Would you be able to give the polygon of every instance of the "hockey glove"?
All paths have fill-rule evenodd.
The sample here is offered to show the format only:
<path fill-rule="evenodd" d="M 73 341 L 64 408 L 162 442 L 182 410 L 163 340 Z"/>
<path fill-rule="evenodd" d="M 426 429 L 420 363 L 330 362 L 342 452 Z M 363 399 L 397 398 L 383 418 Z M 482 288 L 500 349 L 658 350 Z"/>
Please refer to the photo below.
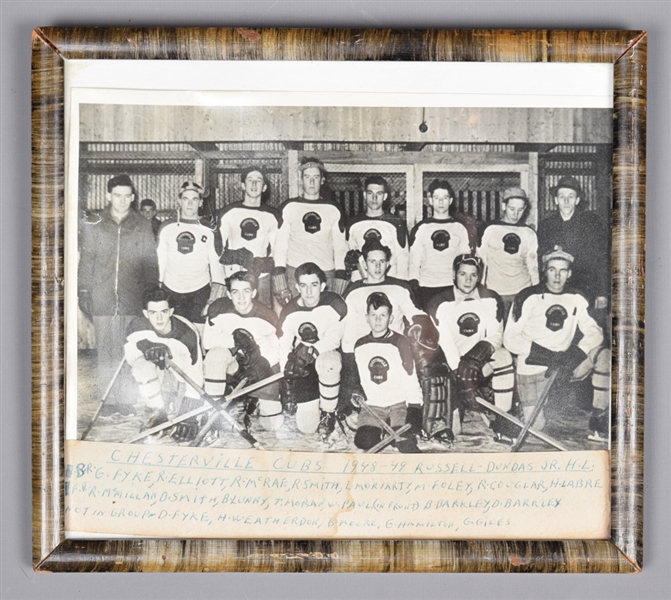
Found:
<path fill-rule="evenodd" d="M 332 291 L 342 297 L 344 295 L 347 288 L 350 282 L 345 270 L 335 270 L 335 277 L 333 281 L 333 289 Z"/>
<path fill-rule="evenodd" d="M 308 366 L 315 362 L 318 355 L 317 351 L 314 347 L 300 343 L 292 350 L 288 356 L 287 362 L 284 371 L 287 378 L 292 379 L 303 378 L 309 376 Z"/>
<path fill-rule="evenodd" d="M 244 369 L 258 361 L 261 356 L 259 347 L 252 335 L 247 330 L 239 328 L 233 331 L 234 348 L 232 349 L 232 353 L 235 357 L 240 369 Z"/>
<path fill-rule="evenodd" d="M 253 259 L 252 270 L 257 276 L 264 273 L 271 273 L 274 269 L 274 259 L 271 257 L 256 257 Z"/>
<path fill-rule="evenodd" d="M 459 378 L 461 399 L 467 409 L 479 412 L 483 410 L 475 399 L 482 383 L 482 368 L 490 359 L 494 351 L 493 345 L 481 339 L 471 350 L 461 357 L 457 372 Z"/>
<path fill-rule="evenodd" d="M 253 253 L 245 247 L 238 249 L 225 249 L 220 258 L 220 263 L 226 265 L 238 264 L 245 270 L 250 270 L 252 266 L 254 257 Z"/>
<path fill-rule="evenodd" d="M 358 270 L 359 266 L 359 260 L 362 255 L 359 250 L 349 250 L 346 254 L 344 261 L 345 270 L 346 274 L 348 280 L 351 280 L 351 274 Z"/>
<path fill-rule="evenodd" d="M 292 297 L 291 291 L 289 290 L 287 276 L 285 267 L 275 267 L 271 273 L 272 281 L 273 293 L 278 302 L 281 306 L 285 306 L 291 301 Z"/>
<path fill-rule="evenodd" d="M 165 359 L 172 359 L 172 355 L 168 346 L 164 344 L 144 339 L 138 341 L 136 345 L 139 350 L 143 353 L 144 359 L 155 364 L 156 364 L 159 369 L 163 370 L 166 368 Z"/>
<path fill-rule="evenodd" d="M 532 342 L 530 352 L 526 360 L 527 364 L 532 365 L 547 366 L 548 368 L 545 374 L 546 379 L 554 371 L 566 375 L 572 373 L 575 368 L 588 358 L 587 356 L 581 349 L 574 345 L 570 346 L 566 351 L 553 351 Z"/>

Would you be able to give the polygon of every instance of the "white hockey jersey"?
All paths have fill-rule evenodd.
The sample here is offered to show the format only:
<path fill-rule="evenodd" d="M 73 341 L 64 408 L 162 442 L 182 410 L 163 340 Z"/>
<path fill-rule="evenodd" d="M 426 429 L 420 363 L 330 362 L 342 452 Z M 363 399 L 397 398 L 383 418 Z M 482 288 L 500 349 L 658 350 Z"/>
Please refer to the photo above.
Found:
<path fill-rule="evenodd" d="M 392 305 L 392 319 L 389 326 L 391 330 L 402 334 L 405 330 L 406 323 L 410 325 L 414 316 L 425 314 L 415 303 L 409 283 L 395 278 L 387 277 L 383 283 L 375 284 L 369 284 L 364 281 L 355 282 L 347 288 L 344 298 L 347 308 L 347 314 L 344 320 L 344 328 L 342 344 L 342 352 L 352 352 L 356 342 L 369 328 L 366 318 L 367 302 L 369 295 L 375 292 L 382 292 L 388 297 Z"/>
<path fill-rule="evenodd" d="M 223 267 L 220 263 L 215 244 L 215 231 L 195 220 L 178 220 L 173 218 L 165 221 L 159 230 L 157 253 L 159 269 L 159 281 L 172 291 L 185 294 L 199 290 L 212 282 L 224 284 L 225 276 Z"/>
<path fill-rule="evenodd" d="M 578 329 L 582 337 L 576 345 L 586 354 L 602 345 L 604 338 L 602 330 L 588 312 L 589 303 L 581 292 L 566 287 L 561 295 L 549 292 L 543 283 L 523 290 L 516 296 L 504 332 L 504 347 L 517 356 L 517 372 L 521 374 L 533 374 L 543 372 L 547 367 L 527 364 L 526 359 L 529 354 L 532 342 L 552 351 L 565 351 L 572 345 Z"/>
<path fill-rule="evenodd" d="M 203 333 L 203 347 L 206 351 L 214 347 L 235 348 L 233 332 L 238 329 L 243 329 L 249 332 L 259 346 L 261 355 L 266 358 L 271 366 L 276 365 L 279 360 L 279 342 L 277 334 L 277 318 L 275 313 L 270 309 L 255 301 L 251 312 L 243 316 L 236 311 L 232 301 L 228 298 L 220 298 L 210 305 Z"/>
<path fill-rule="evenodd" d="M 464 225 L 452 219 L 442 220 L 431 218 L 420 222 L 413 229 L 410 235 L 409 268 L 409 278 L 417 280 L 422 287 L 441 287 L 451 285 L 453 281 L 453 262 L 457 255 L 470 253 L 469 236 Z"/>
<path fill-rule="evenodd" d="M 488 341 L 496 350 L 503 345 L 503 325 L 504 309 L 502 299 L 494 292 L 480 285 L 467 297 L 455 286 L 450 287 L 433 298 L 429 304 L 428 310 L 439 332 L 439 344 L 443 350 L 451 369 L 456 370 L 461 357 L 480 341 Z"/>
<path fill-rule="evenodd" d="M 487 287 L 502 295 L 513 295 L 528 287 L 539 284 L 538 259 L 538 243 L 536 233 L 532 228 L 526 225 L 515 225 L 498 221 L 488 224 L 483 233 L 477 253 L 482 259 L 485 266 L 485 273 L 483 281 Z"/>
<path fill-rule="evenodd" d="M 380 338 L 376 338 L 369 334 L 357 340 L 354 350 L 354 354 L 360 381 L 366 396 L 366 401 L 370 406 L 388 407 L 399 403 L 412 404 L 423 404 L 422 390 L 415 372 L 414 361 L 410 343 L 403 335 L 389 330 L 386 335 Z"/>
<path fill-rule="evenodd" d="M 246 247 L 255 257 L 265 257 L 272 256 L 280 221 L 279 213 L 275 208 L 264 205 L 257 207 L 247 207 L 241 201 L 224 207 L 219 214 L 218 221 L 223 249 L 228 248 L 234 250 Z"/>
<path fill-rule="evenodd" d="M 344 269 L 344 258 L 348 248 L 345 236 L 345 216 L 342 210 L 336 203 L 321 199 L 312 201 L 300 197 L 288 200 L 281 207 L 281 223 L 276 240 L 274 258 L 276 266 L 290 266 L 295 268 L 307 262 L 313 262 L 326 272 L 336 269 Z"/>
<path fill-rule="evenodd" d="M 171 318 L 171 331 L 167 334 L 159 334 L 145 317 L 139 317 L 130 322 L 127 332 L 127 340 L 124 346 L 124 356 L 131 368 L 135 362 L 144 356 L 142 351 L 137 347 L 137 342 L 145 340 L 166 345 L 172 355 L 172 361 L 179 367 L 199 386 L 203 387 L 203 368 L 202 355 L 200 349 L 200 340 L 194 327 L 185 319 L 174 314 Z M 185 392 L 189 397 L 199 398 L 200 394 L 187 383 Z M 182 382 L 181 377 L 175 373 L 175 377 Z"/>
<path fill-rule="evenodd" d="M 347 239 L 350 250 L 361 250 L 366 242 L 371 238 L 377 239 L 384 245 L 390 248 L 392 254 L 388 276 L 408 280 L 408 235 L 405 222 L 386 214 L 380 217 L 368 217 L 364 212 L 350 220 L 347 230 Z"/>
<path fill-rule="evenodd" d="M 340 348 L 343 331 L 343 320 L 347 312 L 346 304 L 340 296 L 327 290 L 321 294 L 318 306 L 310 309 L 299 304 L 300 298 L 295 298 L 287 305 L 283 309 L 280 316 L 280 367 L 284 369 L 289 353 L 300 343 L 314 347 L 320 354 Z"/>

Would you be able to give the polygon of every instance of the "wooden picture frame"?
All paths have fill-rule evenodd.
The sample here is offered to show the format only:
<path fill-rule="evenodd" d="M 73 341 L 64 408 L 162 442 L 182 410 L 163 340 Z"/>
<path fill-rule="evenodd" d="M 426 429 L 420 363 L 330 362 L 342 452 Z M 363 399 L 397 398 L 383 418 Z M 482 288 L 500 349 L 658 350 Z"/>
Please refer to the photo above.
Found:
<path fill-rule="evenodd" d="M 46 28 L 33 31 L 32 84 L 32 200 L 33 222 L 32 293 L 33 559 L 36 571 L 116 571 L 171 572 L 181 571 L 318 572 L 507 572 L 635 573 L 641 571 L 643 526 L 643 411 L 645 236 L 646 33 L 639 31 L 512 31 L 476 30 L 442 31 L 366 30 L 134 29 Z M 121 539 L 100 541 L 64 539 L 64 184 L 65 178 L 64 63 L 70 59 L 281 60 L 559 62 L 597 62 L 614 64 L 613 247 L 613 334 L 611 484 L 611 540 L 596 541 L 451 541 L 443 540 L 361 541 L 353 540 L 299 541 Z"/>

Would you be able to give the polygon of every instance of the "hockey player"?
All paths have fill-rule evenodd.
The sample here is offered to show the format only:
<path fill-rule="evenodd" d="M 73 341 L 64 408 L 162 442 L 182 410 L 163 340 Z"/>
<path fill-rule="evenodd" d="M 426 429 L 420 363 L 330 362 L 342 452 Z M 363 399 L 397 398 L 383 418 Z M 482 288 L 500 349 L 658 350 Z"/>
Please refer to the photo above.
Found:
<path fill-rule="evenodd" d="M 588 312 L 589 303 L 581 292 L 567 286 L 572 274 L 573 256 L 558 247 L 543 257 L 544 271 L 543 283 L 523 290 L 514 301 L 504 334 L 504 346 L 517 357 L 518 390 L 525 418 L 529 418 L 538 400 L 546 394 L 550 372 L 558 372 L 557 381 L 564 383 L 586 378 L 592 372 L 593 396 L 593 412 L 589 427 L 596 438 L 607 438 L 608 424 L 610 361 L 610 350 L 603 346 L 604 337 L 601 329 Z M 546 422 L 542 411 L 533 426 L 541 430 Z"/>
<path fill-rule="evenodd" d="M 82 223 L 78 280 L 79 305 L 83 313 L 92 320 L 96 334 L 98 390 L 101 396 L 122 358 L 128 325 L 134 318 L 142 315 L 143 305 L 142 298 L 145 290 L 158 284 L 158 273 L 155 242 L 150 223 L 130 208 L 135 196 L 135 188 L 130 178 L 126 175 L 111 177 L 107 184 L 107 207 L 98 213 L 92 213 L 86 222 Z M 132 412 L 129 390 L 124 390 L 125 381 L 116 385 L 112 394 L 106 404 L 106 411 Z"/>
<path fill-rule="evenodd" d="M 538 243 L 535 231 L 524 223 L 524 216 L 530 204 L 526 192 L 520 188 L 507 188 L 501 195 L 501 220 L 489 223 L 485 228 L 477 252 L 484 264 L 485 272 L 483 280 L 487 288 L 498 293 L 503 301 L 506 316 L 516 294 L 527 287 L 539 284 L 538 263 Z"/>
<path fill-rule="evenodd" d="M 268 189 L 263 168 L 257 165 L 251 165 L 241 172 L 241 185 L 244 195 L 243 201 L 230 204 L 221 210 L 218 217 L 223 253 L 220 259 L 228 276 L 234 272 L 242 269 L 254 272 L 258 280 L 258 301 L 272 308 L 271 285 L 271 274 L 274 267 L 273 254 L 279 223 L 279 212 L 263 202 L 263 195 Z"/>
<path fill-rule="evenodd" d="M 433 216 L 418 223 L 413 229 L 410 235 L 409 276 L 417 290 L 422 307 L 426 307 L 431 297 L 452 284 L 453 278 L 452 264 L 456 256 L 470 252 L 468 231 L 463 224 L 454 220 L 450 215 L 451 206 L 455 197 L 454 191 L 446 180 L 434 180 L 430 185 L 428 191 L 430 204 L 433 210 Z"/>
<path fill-rule="evenodd" d="M 345 236 L 345 216 L 339 204 L 321 197 L 321 190 L 325 180 L 325 169 L 323 163 L 315 158 L 303 158 L 299 167 L 302 187 L 302 195 L 288 200 L 281 206 L 281 225 L 278 232 L 274 255 L 276 268 L 273 274 L 274 293 L 283 306 L 297 293 L 291 292 L 288 282 L 294 280 L 293 272 L 296 267 L 306 262 L 314 262 L 325 272 L 327 279 L 327 289 L 342 294 L 348 283 L 344 262 L 348 248 Z"/>
<path fill-rule="evenodd" d="M 174 373 L 166 368 L 166 359 L 170 359 L 179 367 L 199 386 L 203 386 L 203 368 L 199 337 L 194 327 L 183 318 L 174 314 L 174 304 L 170 294 L 164 289 L 156 288 L 148 291 L 144 297 L 143 317 L 138 317 L 130 323 L 124 348 L 124 356 L 138 385 L 140 397 L 144 402 L 147 429 L 168 420 L 168 412 L 182 414 L 199 407 L 203 402 L 199 393 Z M 173 435 L 177 440 L 192 439 L 197 434 L 199 423 L 196 417 L 185 421 L 176 426 Z"/>
<path fill-rule="evenodd" d="M 215 243 L 215 232 L 209 226 L 202 224 L 198 216 L 198 211 L 202 204 L 203 188 L 196 182 L 190 180 L 184 182 L 180 188 L 177 204 L 177 217 L 166 220 L 160 228 L 157 252 L 158 257 L 160 282 L 172 293 L 176 301 L 175 312 L 202 328 L 205 310 L 210 303 L 225 294 L 224 270 L 219 261 Z"/>
<path fill-rule="evenodd" d="M 157 211 L 156 203 L 152 199 L 146 198 L 141 201 L 140 206 L 140 214 L 151 223 L 151 224 L 155 239 L 158 240 L 158 233 L 161 223 L 161 221 L 156 217 Z"/>
<path fill-rule="evenodd" d="M 347 255 L 347 259 L 352 262 L 352 266 L 347 270 L 352 270 L 356 280 L 360 279 L 357 269 L 362 247 L 368 239 L 377 239 L 384 245 L 391 249 L 392 259 L 388 275 L 402 279 L 407 280 L 408 276 L 408 235 L 405 221 L 394 217 L 385 211 L 384 207 L 389 195 L 389 186 L 386 179 L 378 175 L 374 175 L 367 178 L 364 185 L 365 189 L 366 211 L 350 220 L 347 229 L 347 237 L 350 250 Z"/>
<path fill-rule="evenodd" d="M 610 247 L 610 233 L 594 212 L 584 210 L 583 198 L 584 194 L 578 181 L 573 177 L 562 177 L 557 185 L 550 188 L 550 192 L 558 209 L 539 224 L 538 232 L 539 252 L 542 256 L 552 251 L 555 246 L 559 246 L 573 257 L 571 285 L 582 291 L 589 300 L 591 308 L 602 310 L 607 308 L 611 282 Z"/>
<path fill-rule="evenodd" d="M 203 346 L 206 351 L 204 362 L 205 391 L 215 397 L 224 395 L 227 385 L 233 385 L 245 379 L 247 386 L 279 372 L 279 341 L 277 335 L 277 316 L 271 309 L 255 300 L 257 293 L 255 275 L 248 271 L 237 271 L 226 280 L 229 297 L 219 298 L 210 305 L 203 334 Z M 259 421 L 264 430 L 277 431 L 283 424 L 282 406 L 279 400 L 279 386 L 276 382 L 251 393 L 252 401 L 247 404 L 247 415 L 254 413 L 258 399 Z"/>
<path fill-rule="evenodd" d="M 407 422 L 421 418 L 422 391 L 415 373 L 413 353 L 409 341 L 402 335 L 389 329 L 392 318 L 392 303 L 384 293 L 374 292 L 366 298 L 366 321 L 370 330 L 369 334 L 357 340 L 354 351 L 360 381 L 365 393 L 367 407 L 394 429 L 399 429 Z M 362 410 L 359 415 L 354 443 L 359 449 L 368 450 L 380 442 L 383 432 L 378 423 L 366 410 Z M 396 443 L 398 450 L 405 453 L 420 453 L 413 436 L 409 433 L 405 433 L 403 441 Z"/>
<path fill-rule="evenodd" d="M 296 421 L 299 430 L 304 433 L 313 433 L 318 430 L 322 438 L 328 438 L 335 428 L 335 412 L 339 394 L 342 359 L 338 349 L 341 343 L 343 319 L 347 311 L 345 303 L 340 296 L 326 290 L 326 275 L 315 263 L 305 263 L 297 268 L 294 273 L 299 295 L 283 308 L 280 318 L 280 365 L 290 386 L 291 400 L 297 403 Z"/>
<path fill-rule="evenodd" d="M 457 256 L 453 263 L 454 285 L 433 297 L 429 306 L 429 311 L 439 331 L 439 343 L 445 354 L 449 366 L 455 376 L 461 407 L 480 412 L 484 410 L 474 399 L 479 396 L 491 402 L 504 411 L 510 411 L 512 404 L 514 377 L 513 361 L 510 354 L 503 346 L 503 328 L 504 306 L 497 293 L 480 284 L 483 268 L 481 259 L 471 254 Z M 510 437 L 507 423 L 494 419 L 491 423 L 495 432 Z M 447 399 L 447 414 L 451 415 L 455 407 L 450 392 Z"/>

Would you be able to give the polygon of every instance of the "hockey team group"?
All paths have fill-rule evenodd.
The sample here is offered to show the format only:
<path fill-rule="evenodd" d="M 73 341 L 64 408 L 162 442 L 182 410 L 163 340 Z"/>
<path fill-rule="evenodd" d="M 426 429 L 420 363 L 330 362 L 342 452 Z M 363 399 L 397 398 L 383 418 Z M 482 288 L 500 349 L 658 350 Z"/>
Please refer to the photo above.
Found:
<path fill-rule="evenodd" d="M 500 191 L 500 219 L 478 226 L 470 215 L 455 214 L 455 192 L 447 179 L 432 180 L 427 192 L 432 216 L 421 221 L 408 233 L 404 219 L 389 212 L 391 191 L 384 177 L 372 174 L 364 183 L 365 212 L 348 218 L 338 203 L 323 196 L 328 174 L 319 158 L 304 158 L 299 165 L 301 193 L 275 209 L 262 201 L 268 185 L 263 166 L 251 165 L 241 172 L 240 197 L 229 199 L 213 220 L 200 217 L 205 189 L 190 179 L 175 191 L 176 217 L 159 222 L 153 200 L 143 200 L 138 209 L 135 186 L 128 175 L 113 176 L 107 183 L 107 207 L 87 214 L 80 222 L 78 293 L 81 314 L 93 324 L 96 338 L 98 395 L 108 411 L 141 414 L 145 431 L 181 443 L 216 439 L 233 425 L 248 440 L 255 428 L 277 433 L 292 418 L 299 435 L 326 442 L 338 427 L 352 433 L 356 448 L 374 452 L 390 444 L 402 452 L 420 452 L 418 441 L 432 441 L 450 447 L 469 410 L 480 414 L 495 441 L 514 445 L 523 430 L 540 436 L 547 425 L 543 407 L 552 387 L 592 381 L 592 412 L 587 425 L 591 440 L 607 443 L 609 431 L 610 344 L 606 335 L 610 293 L 609 232 L 593 211 L 584 210 L 583 192 L 577 179 L 565 176 L 549 190 L 557 209 L 535 229 L 525 224 L 531 201 L 521 187 Z M 132 375 L 125 386 L 115 380 L 125 362 Z M 240 399 L 229 403 L 232 392 Z"/>

